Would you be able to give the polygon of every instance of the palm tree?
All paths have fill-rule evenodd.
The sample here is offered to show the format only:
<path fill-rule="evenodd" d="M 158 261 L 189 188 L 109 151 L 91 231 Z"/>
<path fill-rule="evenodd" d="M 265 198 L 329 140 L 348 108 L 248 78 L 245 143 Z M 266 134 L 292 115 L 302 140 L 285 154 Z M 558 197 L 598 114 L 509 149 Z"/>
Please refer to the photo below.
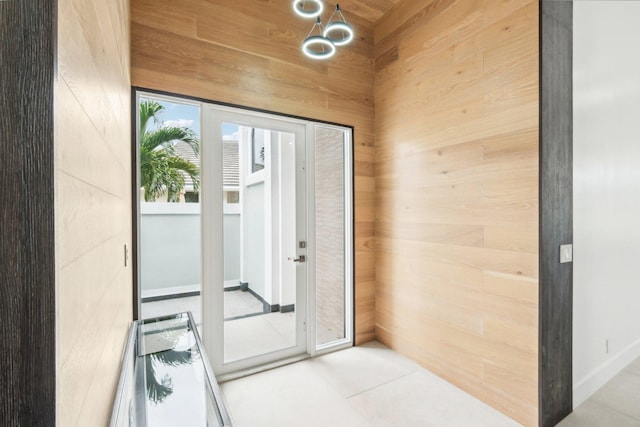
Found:
<path fill-rule="evenodd" d="M 186 364 L 190 364 L 198 359 L 198 353 L 195 346 L 185 351 L 168 350 L 150 354 L 145 356 L 146 382 L 146 389 L 149 400 L 157 404 L 161 403 L 169 396 L 173 393 L 173 382 L 170 376 L 166 374 L 158 380 L 154 364 L 156 363 L 160 366 L 167 367 L 175 367 Z M 177 338 L 174 342 L 174 346 L 177 344 Z"/>
<path fill-rule="evenodd" d="M 199 185 L 199 168 L 189 161 L 176 154 L 173 144 L 177 141 L 182 141 L 189 145 L 197 156 L 199 152 L 199 141 L 191 129 L 172 126 L 162 126 L 153 130 L 146 129 L 150 119 L 158 123 L 158 115 L 165 108 L 156 101 L 149 100 L 140 103 L 140 169 L 141 185 L 144 189 L 145 201 L 150 202 L 166 192 L 168 201 L 173 202 L 179 201 L 180 195 L 185 185 L 185 175 L 190 177 L 197 192 Z"/>

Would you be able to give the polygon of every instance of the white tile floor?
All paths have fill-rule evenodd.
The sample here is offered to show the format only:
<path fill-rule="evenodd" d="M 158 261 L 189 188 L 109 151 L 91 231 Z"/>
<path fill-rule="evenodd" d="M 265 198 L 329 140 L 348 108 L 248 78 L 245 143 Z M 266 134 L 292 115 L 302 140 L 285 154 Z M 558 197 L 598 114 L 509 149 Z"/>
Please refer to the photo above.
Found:
<path fill-rule="evenodd" d="M 224 326 L 224 355 L 226 363 L 295 346 L 295 312 L 284 313 L 275 312 L 261 315 L 225 321 Z"/>
<path fill-rule="evenodd" d="M 142 318 L 148 318 L 187 311 L 191 311 L 197 323 L 201 323 L 201 304 L 200 296 L 193 296 L 191 297 L 182 297 L 150 302 L 146 302 L 142 304 Z M 249 314 L 259 313 L 263 311 L 263 306 L 261 302 L 250 293 L 237 290 L 239 291 L 232 291 L 224 292 L 224 314 L 225 318 L 232 318 Z"/>
<path fill-rule="evenodd" d="M 384 346 L 374 342 L 221 384 L 224 395 L 236 427 L 287 427 L 291 426 L 382 427 L 431 427 L 478 427 L 519 426 L 520 424 Z M 640 359 L 637 359 L 560 423 L 557 427 L 640 427 Z"/>
<path fill-rule="evenodd" d="M 640 427 L 640 357 L 632 363 L 606 384 L 559 424 L 558 427 Z"/>
<path fill-rule="evenodd" d="M 223 390 L 237 427 L 302 426 L 441 426 L 472 427 L 495 426 L 519 426 L 516 422 L 380 344 L 374 342 L 337 352 L 222 384 Z M 637 359 L 560 423 L 557 427 L 640 427 L 640 359 Z M 269 351 L 288 344 L 287 337 L 293 329 L 293 313 L 273 313 L 268 315 L 251 317 L 225 322 L 230 340 L 225 342 L 225 359 L 230 360 Z M 148 317 L 191 310 L 197 323 L 201 321 L 200 297 L 189 297 L 143 304 L 143 314 Z M 226 292 L 227 317 L 255 308 L 250 301 L 242 301 L 242 295 Z"/>
<path fill-rule="evenodd" d="M 518 426 L 519 424 L 492 408 L 379 343 L 372 342 L 366 344 L 228 382 L 221 385 L 228 406 L 237 427 L 302 426 L 306 427 L 423 426 L 445 427 Z"/>
<path fill-rule="evenodd" d="M 145 319 L 188 311 L 191 311 L 197 324 L 201 324 L 201 311 L 200 296 L 195 296 L 191 297 L 187 297 L 148 302 L 142 303 L 141 317 Z"/>
<path fill-rule="evenodd" d="M 242 318 L 237 317 L 249 314 L 261 313 L 263 309 L 262 303 L 250 293 L 238 290 L 224 292 L 224 303 L 225 319 L 231 319 L 225 321 L 225 362 L 237 361 L 244 358 L 268 353 L 295 345 L 295 312 L 281 313 L 277 312 Z M 202 322 L 200 296 L 194 296 L 142 303 L 142 318 L 148 318 L 187 311 L 191 311 L 197 324 Z M 326 343 L 342 338 L 320 325 L 317 330 L 319 342 Z"/>
<path fill-rule="evenodd" d="M 295 312 L 283 313 L 277 312 L 242 318 L 235 317 L 253 313 L 262 312 L 262 303 L 248 292 L 236 291 L 224 292 L 225 318 L 234 318 L 225 322 L 225 344 L 224 349 L 225 363 L 275 351 L 295 345 Z M 191 311 L 197 324 L 201 325 L 201 308 L 199 296 L 195 296 L 144 303 L 142 307 L 142 317 L 147 318 L 187 311 Z"/>

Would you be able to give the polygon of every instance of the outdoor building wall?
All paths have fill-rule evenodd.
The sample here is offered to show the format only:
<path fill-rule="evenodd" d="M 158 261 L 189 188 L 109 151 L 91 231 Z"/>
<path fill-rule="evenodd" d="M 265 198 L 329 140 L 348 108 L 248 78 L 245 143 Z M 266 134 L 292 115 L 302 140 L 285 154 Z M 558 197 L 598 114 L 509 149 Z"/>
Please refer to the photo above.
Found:
<path fill-rule="evenodd" d="M 525 425 L 538 425 L 538 130 L 539 5 L 537 0 L 431 1 L 420 2 L 402 0 L 375 24 L 376 200 L 376 338 Z"/>
<path fill-rule="evenodd" d="M 225 286 L 238 286 L 240 277 L 240 227 L 241 221 L 239 213 L 225 213 L 223 218 L 224 236 L 224 251 L 225 255 L 224 266 L 224 274 Z"/>
<path fill-rule="evenodd" d="M 249 288 L 258 294 L 270 304 L 277 304 L 279 301 L 273 301 L 270 293 L 267 293 L 265 287 L 265 238 L 266 226 L 265 215 L 265 182 L 259 182 L 246 187 L 244 192 L 243 209 L 243 221 L 244 231 L 242 234 L 244 240 L 242 255 L 244 257 L 242 265 L 241 281 L 248 283 Z"/>
<path fill-rule="evenodd" d="M 171 294 L 199 291 L 201 286 L 201 243 L 200 232 L 201 228 L 200 207 L 197 203 L 153 203 L 140 203 L 140 274 L 142 298 Z"/>
<path fill-rule="evenodd" d="M 574 408 L 640 355 L 640 290 L 637 265 L 640 258 L 640 228 L 637 223 L 640 216 L 640 80 L 640 59 L 636 53 L 640 32 L 637 21 L 640 16 L 640 3 L 629 1 L 574 2 L 573 100 L 574 210 L 573 365 Z"/>
<path fill-rule="evenodd" d="M 131 120 L 129 12 L 128 1 L 58 0 L 57 66 L 54 87 L 55 167 L 56 331 L 56 425 L 61 427 L 107 425 L 119 375 L 121 358 L 129 324 L 133 316 L 131 258 L 125 266 L 125 244 L 131 253 Z"/>
<path fill-rule="evenodd" d="M 132 0 L 132 85 L 197 97 L 354 126 L 355 166 L 355 210 L 356 282 L 355 299 L 356 343 L 362 343 L 374 337 L 374 189 L 373 23 L 350 14 L 347 7 L 343 12 L 356 31 L 357 41 L 341 49 L 331 61 L 321 62 L 308 59 L 301 52 L 300 45 L 313 23 L 297 17 L 292 10 L 290 0 L 214 2 L 194 2 L 190 0 Z M 330 10 L 333 4 L 325 4 Z"/>

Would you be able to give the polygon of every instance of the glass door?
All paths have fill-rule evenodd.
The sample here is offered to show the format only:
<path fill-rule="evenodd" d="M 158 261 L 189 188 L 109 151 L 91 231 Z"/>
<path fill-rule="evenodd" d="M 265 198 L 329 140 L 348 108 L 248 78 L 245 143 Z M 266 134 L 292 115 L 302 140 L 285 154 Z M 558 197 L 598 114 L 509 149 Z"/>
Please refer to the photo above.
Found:
<path fill-rule="evenodd" d="M 306 138 L 304 125 L 282 120 L 229 111 L 221 111 L 219 107 L 205 113 L 205 136 L 202 148 L 203 282 L 203 298 L 204 334 L 207 348 L 211 349 L 215 374 L 223 374 L 260 365 L 307 352 L 306 330 L 307 280 L 306 168 L 305 163 Z"/>
<path fill-rule="evenodd" d="M 353 343 L 353 150 L 352 131 L 347 127 L 250 111 L 160 94 L 137 92 L 137 128 L 138 196 L 137 239 L 138 309 L 142 318 L 192 311 L 216 374 L 229 374 L 299 356 L 313 355 L 349 346 Z M 371 179 L 361 179 L 361 185 L 370 185 Z"/>

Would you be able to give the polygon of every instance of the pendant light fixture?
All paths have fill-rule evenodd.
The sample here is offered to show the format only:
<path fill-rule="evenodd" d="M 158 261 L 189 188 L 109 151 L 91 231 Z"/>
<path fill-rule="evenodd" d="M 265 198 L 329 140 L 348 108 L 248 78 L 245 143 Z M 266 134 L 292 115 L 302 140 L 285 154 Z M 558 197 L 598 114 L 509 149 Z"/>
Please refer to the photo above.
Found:
<path fill-rule="evenodd" d="M 304 40 L 302 46 L 302 51 L 307 57 L 315 59 L 327 59 L 333 56 L 336 51 L 336 46 L 342 46 L 351 42 L 354 37 L 354 31 L 350 24 L 348 24 L 338 4 L 328 20 L 326 28 L 323 26 L 320 16 L 325 8 L 322 0 L 293 0 L 293 8 L 296 14 L 304 18 L 316 18 L 316 21 Z"/>
<path fill-rule="evenodd" d="M 336 50 L 335 44 L 329 39 L 323 35 L 323 26 L 321 23 L 320 17 L 318 17 L 314 25 L 303 42 L 302 49 L 303 53 L 309 57 L 315 59 L 327 59 L 331 57 L 335 54 Z M 316 30 L 317 34 L 313 35 Z"/>
<path fill-rule="evenodd" d="M 352 27 L 347 23 L 345 18 L 340 9 L 339 4 L 336 4 L 336 8 L 329 20 L 323 32 L 323 35 L 330 40 L 337 46 L 342 46 L 348 44 L 353 40 L 354 34 Z"/>
<path fill-rule="evenodd" d="M 300 16 L 304 18 L 313 18 L 317 17 L 323 13 L 324 7 L 322 0 L 293 0 L 293 8 L 296 13 Z"/>

